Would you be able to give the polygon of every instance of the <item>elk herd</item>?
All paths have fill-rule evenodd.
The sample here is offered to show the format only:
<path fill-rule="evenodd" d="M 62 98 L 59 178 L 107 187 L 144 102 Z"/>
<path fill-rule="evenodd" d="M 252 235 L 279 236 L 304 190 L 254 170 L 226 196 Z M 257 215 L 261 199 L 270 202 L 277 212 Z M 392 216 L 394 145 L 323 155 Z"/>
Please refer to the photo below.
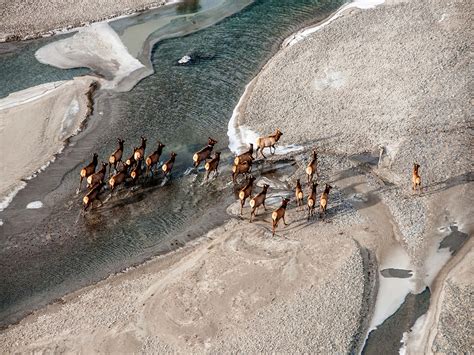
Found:
<path fill-rule="evenodd" d="M 98 195 L 106 184 L 107 169 L 108 165 L 108 184 L 111 192 L 126 181 L 133 185 L 137 182 L 142 175 L 146 178 L 152 178 L 157 174 L 160 166 L 164 177 L 169 177 L 171 173 L 177 154 L 174 152 L 170 152 L 169 158 L 160 165 L 160 161 L 165 145 L 158 141 L 155 150 L 145 158 L 145 154 L 147 139 L 142 135 L 140 145 L 133 148 L 133 152 L 128 159 L 123 160 L 124 146 L 124 140 L 119 137 L 117 149 L 109 156 L 108 163 L 102 162 L 98 171 L 98 154 L 94 153 L 91 162 L 80 170 L 80 181 L 77 193 L 81 190 L 83 180 L 86 179 L 88 191 L 83 198 L 83 209 L 87 210 L 96 200 L 103 204 Z M 240 215 L 242 216 L 245 203 L 249 199 L 250 210 L 250 222 L 252 222 L 257 214 L 258 208 L 263 207 L 266 212 L 265 200 L 270 186 L 265 183 L 260 192 L 252 196 L 255 177 L 251 175 L 252 163 L 258 158 L 259 152 L 264 159 L 264 149 L 269 148 L 271 154 L 275 153 L 275 145 L 283 134 L 278 128 L 274 134 L 264 137 L 259 137 L 256 142 L 256 148 L 254 157 L 254 145 L 250 142 L 248 150 L 234 158 L 232 168 L 232 182 L 235 184 L 239 175 L 244 175 L 246 179 L 245 185 L 240 189 L 238 196 L 240 203 Z M 308 221 L 315 216 L 318 201 L 317 196 L 318 183 L 314 181 L 314 176 L 319 177 L 317 160 L 318 156 L 317 151 L 313 150 L 305 170 L 307 179 L 308 190 L 307 201 L 307 217 Z M 221 152 L 217 151 L 212 155 L 216 140 L 209 138 L 206 146 L 193 155 L 193 167 L 197 168 L 204 162 L 206 182 L 212 174 L 217 178 Z M 285 211 L 291 199 L 283 198 L 281 204 L 271 215 L 272 235 L 274 235 L 281 219 L 286 226 Z M 332 186 L 326 183 L 319 199 L 319 217 L 324 219 L 329 201 L 329 194 Z M 299 179 L 297 179 L 294 190 L 295 194 L 295 202 L 299 210 L 304 207 L 304 190 Z M 413 169 L 413 190 L 421 190 L 421 178 L 419 174 L 419 165 L 415 163 Z"/>

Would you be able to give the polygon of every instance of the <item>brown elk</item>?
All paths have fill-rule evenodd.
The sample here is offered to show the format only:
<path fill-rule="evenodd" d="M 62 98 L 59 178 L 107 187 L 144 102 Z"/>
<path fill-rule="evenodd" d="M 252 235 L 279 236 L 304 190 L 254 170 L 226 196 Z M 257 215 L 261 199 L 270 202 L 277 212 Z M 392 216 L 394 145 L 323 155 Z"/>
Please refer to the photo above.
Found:
<path fill-rule="evenodd" d="M 295 192 L 295 196 L 298 208 L 299 206 L 300 208 L 303 204 L 303 191 L 301 186 L 300 179 L 297 179 L 296 184 Z"/>
<path fill-rule="evenodd" d="M 241 206 L 240 211 L 240 215 L 242 215 L 243 211 L 243 207 L 247 198 L 251 196 L 253 184 L 255 180 L 255 177 L 251 176 L 250 176 L 248 181 L 246 185 L 240 190 L 239 195 L 240 202 Z"/>
<path fill-rule="evenodd" d="M 78 189 L 77 190 L 77 194 L 81 190 L 82 184 L 83 179 L 86 178 L 87 179 L 90 175 L 94 174 L 96 168 L 98 164 L 98 154 L 94 152 L 92 161 L 86 166 L 81 169 L 80 174 L 80 184 Z"/>
<path fill-rule="evenodd" d="M 282 202 L 281 206 L 272 213 L 272 236 L 276 235 L 275 234 L 276 226 L 277 228 L 280 219 L 283 219 L 284 226 L 288 225 L 285 220 L 285 214 L 287 206 L 290 200 L 286 198 L 282 200 Z"/>
<path fill-rule="evenodd" d="M 104 186 L 104 182 L 102 181 L 101 181 L 92 188 L 83 198 L 83 210 L 86 211 L 92 204 L 95 200 L 98 200 L 101 204 L 102 206 L 102 202 L 98 197 L 103 186 Z"/>
<path fill-rule="evenodd" d="M 414 163 L 413 167 L 412 176 L 412 181 L 413 185 L 412 186 L 413 191 L 415 192 L 418 187 L 419 191 L 420 193 L 421 191 L 421 177 L 419 173 L 420 164 Z"/>
<path fill-rule="evenodd" d="M 132 178 L 132 182 L 135 184 L 138 180 L 142 172 L 141 164 L 136 164 L 132 169 L 130 173 L 130 177 Z"/>
<path fill-rule="evenodd" d="M 147 175 L 147 177 L 150 172 L 152 176 L 153 174 L 153 168 L 156 167 L 162 153 L 163 149 L 166 146 L 160 142 L 158 142 L 158 145 L 156 150 L 146 158 L 145 163 L 147 168 L 146 175 Z"/>
<path fill-rule="evenodd" d="M 170 159 L 163 164 L 162 169 L 164 173 L 165 177 L 169 175 L 170 174 L 174 164 L 177 154 L 173 152 L 171 152 L 170 157 Z"/>
<path fill-rule="evenodd" d="M 314 182 L 312 182 L 310 193 L 307 201 L 308 209 L 308 221 L 314 214 L 314 210 L 316 206 L 316 196 L 317 198 L 316 192 L 318 184 Z"/>
<path fill-rule="evenodd" d="M 265 211 L 266 211 L 265 200 L 266 200 L 266 196 L 269 186 L 268 184 L 264 184 L 263 187 L 262 191 L 251 199 L 249 203 L 251 208 L 250 223 L 256 215 L 257 209 L 261 206 L 263 206 Z"/>
<path fill-rule="evenodd" d="M 97 184 L 100 182 L 103 182 L 105 177 L 107 165 L 107 163 L 103 162 L 102 161 L 102 166 L 100 170 L 91 175 L 87 178 L 87 186 L 88 188 L 92 188 Z"/>
<path fill-rule="evenodd" d="M 252 162 L 250 161 L 248 161 L 237 165 L 233 165 L 232 170 L 232 181 L 235 183 L 238 176 L 238 175 L 251 173 L 250 172 L 252 167 Z"/>
<path fill-rule="evenodd" d="M 308 165 L 306 169 L 307 179 L 308 184 L 310 184 L 312 182 L 314 174 L 316 173 L 317 176 L 319 176 L 317 169 L 317 154 L 316 150 L 313 150 L 312 154 L 312 158 Z"/>
<path fill-rule="evenodd" d="M 320 201 L 320 216 L 321 216 L 324 214 L 325 217 L 328 202 L 329 194 L 329 193 L 332 188 L 333 187 L 328 184 L 326 184 L 325 187 L 325 189 L 321 196 Z"/>
<path fill-rule="evenodd" d="M 119 172 L 118 172 L 109 179 L 109 185 L 112 192 L 117 186 L 121 184 L 126 180 L 127 176 L 127 170 L 126 166 L 123 166 L 120 170 Z"/>
<path fill-rule="evenodd" d="M 141 136 L 141 145 L 137 148 L 134 151 L 134 158 L 141 166 L 141 161 L 143 160 L 145 155 L 146 143 L 147 139 L 145 137 Z"/>
<path fill-rule="evenodd" d="M 110 155 L 109 160 L 109 177 L 111 174 L 111 168 L 112 164 L 115 170 L 117 169 L 117 163 L 121 161 L 123 153 L 124 147 L 124 140 L 120 138 L 118 138 L 118 146 L 116 150 Z"/>
<path fill-rule="evenodd" d="M 251 142 L 249 145 L 249 149 L 245 152 L 235 157 L 234 162 L 235 165 L 238 165 L 246 161 L 253 161 L 253 145 Z"/>
<path fill-rule="evenodd" d="M 205 165 L 205 170 L 207 171 L 206 175 L 205 180 L 208 180 L 210 173 L 214 171 L 217 178 L 218 174 L 218 167 L 220 160 L 220 152 L 216 152 L 214 156 L 211 160 L 207 161 Z"/>
<path fill-rule="evenodd" d="M 275 133 L 266 137 L 261 137 L 257 138 L 256 145 L 257 145 L 256 156 L 257 158 L 259 150 L 264 158 L 266 158 L 266 157 L 263 153 L 264 148 L 265 148 L 269 147 L 271 155 L 275 153 L 275 145 L 283 134 L 278 128 Z M 273 153 L 272 152 L 272 148 L 274 149 Z"/>
<path fill-rule="evenodd" d="M 135 153 L 135 152 L 138 148 L 139 147 L 134 147 L 133 152 L 129 158 L 125 160 L 125 166 L 127 170 L 131 169 L 137 163 L 134 157 Z"/>
<path fill-rule="evenodd" d="M 217 144 L 217 141 L 209 137 L 208 140 L 208 145 L 197 152 L 193 155 L 193 165 L 196 169 L 199 166 L 202 161 L 204 161 L 210 157 L 212 151 L 215 144 Z"/>

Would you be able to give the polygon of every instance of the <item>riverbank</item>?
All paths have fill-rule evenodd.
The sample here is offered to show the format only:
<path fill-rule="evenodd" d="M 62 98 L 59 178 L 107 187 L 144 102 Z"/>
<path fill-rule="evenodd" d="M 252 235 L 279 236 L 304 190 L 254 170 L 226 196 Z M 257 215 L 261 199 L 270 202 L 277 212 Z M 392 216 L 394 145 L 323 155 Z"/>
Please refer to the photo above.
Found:
<path fill-rule="evenodd" d="M 48 83 L 14 93 L 5 98 L 0 100 L 0 116 L 1 128 L 0 132 L 1 150 L 5 153 L 13 149 L 12 154 L 3 154 L 0 164 L 2 175 L 0 186 L 0 197 L 5 198 L 7 203 L 11 195 L 22 186 L 22 180 L 27 179 L 38 172 L 44 170 L 54 156 L 60 152 L 69 138 L 77 133 L 83 123 L 91 112 L 92 106 L 92 95 L 95 90 L 98 78 L 90 76 L 82 76 L 72 80 Z"/>
<path fill-rule="evenodd" d="M 123 15 L 129 15 L 149 9 L 159 7 L 171 1 L 131 0 L 123 0 L 117 1 L 111 0 L 74 2 L 61 0 L 55 0 L 46 2 L 28 1 L 9 1 L 3 4 L 2 21 L 0 25 L 0 42 L 5 42 L 23 40 L 54 35 L 55 33 L 63 32 L 88 25 L 93 22 L 98 22 L 114 18 Z"/>

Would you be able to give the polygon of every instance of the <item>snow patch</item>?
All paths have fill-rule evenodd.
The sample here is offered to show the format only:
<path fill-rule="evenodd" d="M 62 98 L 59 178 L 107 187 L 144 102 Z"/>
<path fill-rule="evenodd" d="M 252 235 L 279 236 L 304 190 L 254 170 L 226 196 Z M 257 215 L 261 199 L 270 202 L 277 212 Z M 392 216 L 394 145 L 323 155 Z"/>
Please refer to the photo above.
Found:
<path fill-rule="evenodd" d="M 19 191 L 26 187 L 27 184 L 23 181 L 21 181 L 18 185 L 13 188 L 1 201 L 0 199 L 0 212 L 4 211 L 12 201 L 13 199 Z"/>
<path fill-rule="evenodd" d="M 29 204 L 25 207 L 28 209 L 38 209 L 43 207 L 43 203 L 40 201 L 35 201 L 28 203 Z"/>

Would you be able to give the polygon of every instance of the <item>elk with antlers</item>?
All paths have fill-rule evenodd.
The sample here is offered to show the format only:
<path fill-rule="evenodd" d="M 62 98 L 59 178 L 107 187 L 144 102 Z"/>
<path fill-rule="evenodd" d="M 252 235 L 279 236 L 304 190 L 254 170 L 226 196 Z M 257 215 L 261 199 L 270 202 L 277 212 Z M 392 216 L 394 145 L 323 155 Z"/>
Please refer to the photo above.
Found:
<path fill-rule="evenodd" d="M 278 128 L 275 133 L 266 137 L 261 137 L 257 138 L 256 145 L 257 145 L 256 156 L 257 158 L 259 150 L 264 158 L 266 158 L 264 154 L 263 155 L 263 150 L 268 147 L 270 149 L 270 153 L 274 155 L 276 148 L 275 150 L 275 145 L 283 134 Z M 274 149 L 273 153 L 272 152 L 272 148 Z"/>

